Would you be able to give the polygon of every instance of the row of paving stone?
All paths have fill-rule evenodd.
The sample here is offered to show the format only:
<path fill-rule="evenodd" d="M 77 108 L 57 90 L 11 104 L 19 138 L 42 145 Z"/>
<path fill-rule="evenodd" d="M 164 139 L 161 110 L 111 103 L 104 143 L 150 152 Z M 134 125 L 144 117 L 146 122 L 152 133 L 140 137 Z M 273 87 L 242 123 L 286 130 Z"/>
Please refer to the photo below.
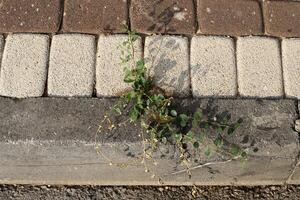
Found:
<path fill-rule="evenodd" d="M 236 41 L 230 37 L 208 36 L 197 36 L 193 37 L 190 45 L 188 38 L 179 36 L 163 36 L 149 36 L 145 38 L 144 54 L 141 37 L 135 44 L 135 60 L 144 57 L 156 84 L 172 96 L 187 97 L 191 94 L 195 97 L 211 96 L 216 97 L 234 97 L 239 94 L 243 97 L 258 97 L 262 98 L 275 97 L 295 97 L 300 99 L 300 39 L 286 39 L 282 41 L 272 38 L 254 36 L 246 37 L 238 37 Z M 3 56 L 1 64 L 0 95 L 4 96 L 21 98 L 28 97 L 36 97 L 45 95 L 45 87 L 48 96 L 60 96 L 64 97 L 79 96 L 92 96 L 95 87 L 97 97 L 108 97 L 117 96 L 128 89 L 128 84 L 123 82 L 123 67 L 121 63 L 121 54 L 120 45 L 127 39 L 127 35 L 100 35 L 98 39 L 92 35 L 80 34 L 63 34 L 55 35 L 50 39 L 48 35 L 38 34 L 10 34 L 4 42 L 4 37 L 0 36 L 0 53 L 3 48 Z"/>
<path fill-rule="evenodd" d="M 40 32 L 44 33 L 62 31 L 66 32 L 89 33 L 97 34 L 103 32 L 112 32 L 117 33 L 124 32 L 122 24 L 128 24 L 130 20 L 131 27 L 141 33 L 160 33 L 183 34 L 193 34 L 197 32 L 204 34 L 229 35 L 237 36 L 244 35 L 267 35 L 287 37 L 300 37 L 300 2 L 297 0 L 284 0 L 280 1 L 268 0 L 263 1 L 259 0 L 130 0 L 90 0 L 86 1 L 82 0 L 53 0 L 49 1 L 41 0 L 0 0 L 0 32 Z"/>

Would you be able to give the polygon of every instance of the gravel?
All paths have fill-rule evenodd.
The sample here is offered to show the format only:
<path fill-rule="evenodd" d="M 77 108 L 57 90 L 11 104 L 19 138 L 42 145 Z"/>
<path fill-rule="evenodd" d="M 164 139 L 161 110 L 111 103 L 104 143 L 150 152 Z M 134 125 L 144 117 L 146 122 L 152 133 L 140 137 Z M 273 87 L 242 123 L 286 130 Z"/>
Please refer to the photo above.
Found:
<path fill-rule="evenodd" d="M 266 186 L 244 187 L 220 186 L 184 187 L 186 186 L 172 187 L 165 186 L 157 187 L 144 186 L 124 187 L 120 186 L 116 187 L 108 186 L 103 187 L 99 186 L 41 186 L 19 185 L 0 185 L 0 200 L 8 200 L 12 199 L 17 200 L 70 200 L 84 199 L 90 200 L 115 199 L 119 200 L 126 199 L 135 199 L 139 200 L 156 199 L 162 199 L 166 200 L 170 199 L 191 199 L 228 200 L 267 199 L 274 199 L 278 200 L 285 199 L 293 200 L 300 199 L 300 186 L 293 185 L 281 186 Z"/>

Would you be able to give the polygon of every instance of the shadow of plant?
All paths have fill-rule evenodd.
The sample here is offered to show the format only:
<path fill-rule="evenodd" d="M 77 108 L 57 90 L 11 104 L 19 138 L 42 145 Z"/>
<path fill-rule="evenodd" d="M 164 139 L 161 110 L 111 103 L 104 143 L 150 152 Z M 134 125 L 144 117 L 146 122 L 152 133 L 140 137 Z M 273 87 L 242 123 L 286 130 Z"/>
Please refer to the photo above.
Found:
<path fill-rule="evenodd" d="M 189 67 L 183 66 L 177 66 L 182 64 L 177 62 L 176 60 L 172 59 L 172 52 L 180 50 L 181 46 L 175 39 L 171 37 L 167 38 L 161 37 L 156 37 L 150 41 L 147 47 L 149 50 L 149 56 L 145 59 L 147 64 L 150 69 L 150 75 L 154 77 L 154 83 L 158 86 L 165 90 L 166 94 L 169 96 L 181 94 L 183 92 L 188 93 L 190 92 L 184 91 L 190 88 L 186 85 L 189 81 Z M 178 75 L 178 69 L 182 70 Z"/>

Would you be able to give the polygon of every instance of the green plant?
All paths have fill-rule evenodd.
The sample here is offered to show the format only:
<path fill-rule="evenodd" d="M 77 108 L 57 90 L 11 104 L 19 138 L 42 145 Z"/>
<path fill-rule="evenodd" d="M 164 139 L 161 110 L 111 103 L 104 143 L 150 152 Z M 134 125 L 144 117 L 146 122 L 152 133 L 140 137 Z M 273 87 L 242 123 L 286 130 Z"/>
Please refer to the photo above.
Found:
<path fill-rule="evenodd" d="M 225 154 L 230 156 L 234 159 L 241 158 L 245 159 L 247 156 L 246 152 L 236 144 L 232 144 L 225 140 L 225 136 L 234 134 L 235 130 L 240 126 L 243 120 L 241 119 L 231 123 L 230 113 L 224 112 L 206 116 L 199 107 L 194 113 L 182 113 L 178 111 L 174 105 L 173 98 L 166 96 L 163 90 L 153 84 L 153 77 L 149 76 L 148 68 L 143 59 L 135 61 L 134 48 L 134 42 L 138 39 L 138 35 L 133 31 L 127 30 L 128 38 L 120 47 L 122 54 L 122 64 L 124 68 L 124 81 L 131 86 L 131 90 L 123 94 L 117 103 L 112 107 L 111 114 L 119 116 L 122 115 L 127 117 L 131 123 L 139 123 L 142 128 L 141 134 L 144 144 L 143 162 L 145 165 L 145 172 L 149 171 L 145 163 L 145 160 L 152 157 L 152 152 L 156 150 L 160 145 L 167 144 L 175 144 L 180 152 L 180 161 L 186 166 L 187 172 L 190 176 L 190 160 L 188 154 L 188 147 L 190 146 L 195 149 L 204 149 L 205 156 L 209 156 L 215 152 Z M 108 129 L 113 129 L 117 127 L 106 115 L 105 119 L 109 120 L 109 124 Z M 208 137 L 207 131 L 215 133 L 212 137 Z M 146 149 L 146 144 L 150 144 L 150 151 Z"/>

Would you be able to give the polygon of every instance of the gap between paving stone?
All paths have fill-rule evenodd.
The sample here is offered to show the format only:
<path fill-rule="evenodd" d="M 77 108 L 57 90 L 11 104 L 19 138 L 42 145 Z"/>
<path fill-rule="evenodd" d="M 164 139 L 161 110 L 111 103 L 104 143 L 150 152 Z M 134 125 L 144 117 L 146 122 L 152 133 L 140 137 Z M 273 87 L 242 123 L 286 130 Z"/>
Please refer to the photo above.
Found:
<path fill-rule="evenodd" d="M 109 134 L 100 134 L 96 140 L 102 144 L 101 150 L 115 162 L 130 161 L 134 163 L 129 167 L 121 168 L 108 165 L 107 161 L 97 154 L 95 148 L 95 134 L 103 115 L 113 103 L 114 99 L 79 98 L 75 99 L 51 98 L 18 99 L 0 98 L 0 158 L 0 184 L 68 184 L 73 185 L 81 184 L 104 185 L 158 185 L 158 180 L 150 178 L 152 174 L 145 173 L 142 165 L 136 164 L 137 155 L 142 154 L 141 140 L 138 136 L 139 128 L 131 125 Z M 200 150 L 199 159 L 204 162 L 216 163 L 193 170 L 191 179 L 184 173 L 177 172 L 183 169 L 176 162 L 177 152 L 170 146 L 164 146 L 154 156 L 157 160 L 158 166 L 151 165 L 150 170 L 155 169 L 157 175 L 162 177 L 165 184 L 172 185 L 251 185 L 284 184 L 291 171 L 299 150 L 298 141 L 298 134 L 293 130 L 294 122 L 298 117 L 294 100 L 237 100 L 216 99 L 212 100 L 204 99 L 176 99 L 176 105 L 181 105 L 179 111 L 193 112 L 198 106 L 211 109 L 217 107 L 218 111 L 228 110 L 234 119 L 242 117 L 244 122 L 236 135 L 227 139 L 240 143 L 249 150 L 250 154 L 249 160 L 244 164 L 237 161 L 223 161 L 221 157 L 214 156 L 210 158 L 203 158 Z M 195 160 L 193 165 L 200 165 Z M 300 180 L 296 175 L 293 180 Z"/>

